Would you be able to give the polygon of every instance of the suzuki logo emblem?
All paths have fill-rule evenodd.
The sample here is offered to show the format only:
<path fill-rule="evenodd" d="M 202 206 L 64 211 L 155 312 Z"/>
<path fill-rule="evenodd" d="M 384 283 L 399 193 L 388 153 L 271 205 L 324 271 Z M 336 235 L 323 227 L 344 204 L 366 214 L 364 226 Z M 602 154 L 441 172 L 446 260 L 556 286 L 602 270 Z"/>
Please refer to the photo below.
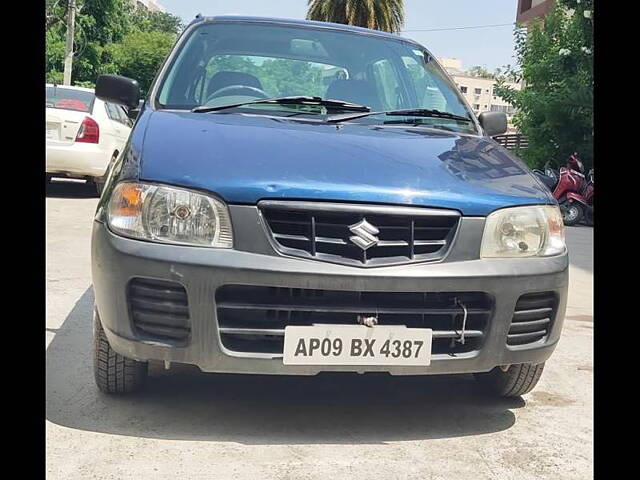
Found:
<path fill-rule="evenodd" d="M 348 238 L 349 240 L 364 250 L 366 250 L 379 242 L 379 238 L 375 235 L 379 235 L 379 230 L 364 219 L 361 220 L 361 221 L 348 227 L 350 231 L 355 235 Z"/>

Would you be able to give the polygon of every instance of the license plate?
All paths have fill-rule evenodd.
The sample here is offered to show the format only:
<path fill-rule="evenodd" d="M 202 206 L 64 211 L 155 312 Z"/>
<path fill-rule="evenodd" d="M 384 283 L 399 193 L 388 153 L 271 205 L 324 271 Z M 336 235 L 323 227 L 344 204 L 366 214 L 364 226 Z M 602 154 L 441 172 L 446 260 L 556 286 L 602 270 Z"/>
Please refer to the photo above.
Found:
<path fill-rule="evenodd" d="M 313 326 L 286 326 L 285 331 L 283 364 L 288 365 L 380 365 L 425 366 L 430 365 L 432 336 L 432 329 L 407 328 L 403 326 L 379 326 L 369 327 L 358 325 L 315 325 Z"/>
<path fill-rule="evenodd" d="M 58 137 L 58 129 L 57 127 L 53 127 L 51 128 L 47 128 L 46 133 L 46 137 L 47 139 L 56 140 Z"/>

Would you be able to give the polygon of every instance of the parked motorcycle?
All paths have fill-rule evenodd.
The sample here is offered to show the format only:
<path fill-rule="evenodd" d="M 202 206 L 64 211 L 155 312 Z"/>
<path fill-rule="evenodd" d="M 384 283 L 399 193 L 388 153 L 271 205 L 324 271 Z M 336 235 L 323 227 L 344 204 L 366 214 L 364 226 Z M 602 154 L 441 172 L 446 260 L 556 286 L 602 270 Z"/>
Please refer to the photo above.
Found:
<path fill-rule="evenodd" d="M 587 213 L 592 217 L 593 211 L 592 203 L 593 193 L 593 182 L 591 181 L 590 200 L 586 200 L 584 196 L 587 183 L 585 182 L 584 167 L 582 163 L 578 158 L 577 153 L 571 154 L 566 166 L 560 168 L 559 172 L 552 168 L 550 162 L 546 163 L 544 173 L 539 170 L 533 170 L 543 184 L 548 187 L 559 204 L 565 225 L 569 226 L 578 224 Z M 591 170 L 589 175 L 593 176 L 593 171 Z"/>

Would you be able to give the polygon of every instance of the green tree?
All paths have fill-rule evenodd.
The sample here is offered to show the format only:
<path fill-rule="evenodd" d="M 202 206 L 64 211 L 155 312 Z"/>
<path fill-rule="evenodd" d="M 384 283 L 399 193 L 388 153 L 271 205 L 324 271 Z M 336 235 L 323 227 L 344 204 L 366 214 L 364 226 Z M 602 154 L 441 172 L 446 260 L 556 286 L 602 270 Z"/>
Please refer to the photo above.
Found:
<path fill-rule="evenodd" d="M 265 61 L 260 68 L 265 90 L 274 96 L 305 95 L 322 96 L 324 92 L 321 69 L 307 62 L 282 59 L 271 59 Z"/>
<path fill-rule="evenodd" d="M 519 92 L 500 82 L 495 90 L 498 95 L 515 106 L 518 110 L 514 118 L 514 124 L 529 140 L 528 148 L 521 153 L 525 161 L 533 168 L 542 166 L 549 159 L 562 164 L 572 152 L 577 152 L 587 168 L 593 163 L 593 0 L 558 0 L 556 6 L 544 19 L 533 24 L 529 31 L 521 27 L 516 27 L 515 38 L 518 66 L 509 73 L 524 81 L 524 87 Z"/>
<path fill-rule="evenodd" d="M 138 8 L 129 0 L 77 0 L 76 31 L 74 46 L 75 51 L 72 75 L 72 82 L 77 85 L 92 86 L 97 76 L 103 73 L 116 73 L 128 72 L 141 81 L 141 85 L 146 89 L 154 75 L 149 75 L 149 70 L 157 69 L 175 41 L 176 36 L 182 28 L 180 18 L 164 12 L 151 12 Z M 46 69 L 48 82 L 61 82 L 64 65 L 66 18 L 69 0 L 46 0 Z M 136 70 L 132 60 L 142 49 L 151 56 L 140 59 L 140 68 Z M 132 45 L 132 34 L 144 33 L 142 46 Z M 126 52 L 126 48 L 134 49 L 130 52 Z"/>
<path fill-rule="evenodd" d="M 139 82 L 142 92 L 147 92 L 158 70 L 176 40 L 172 35 L 155 31 L 147 32 L 135 31 L 125 35 L 121 42 L 108 45 L 105 49 L 103 57 L 104 61 L 98 73 L 115 73 L 135 79 Z"/>
<path fill-rule="evenodd" d="M 404 22 L 404 9 L 403 0 L 308 0 L 308 6 L 307 19 L 346 24 L 395 33 L 399 32 Z"/>
<path fill-rule="evenodd" d="M 238 56 L 221 55 L 212 57 L 207 66 L 207 78 L 210 79 L 216 72 L 223 71 L 241 72 L 253 75 L 259 79 L 265 92 L 272 97 L 296 95 L 314 95 L 321 96 L 325 93 L 322 81 L 322 71 L 320 67 L 308 62 L 285 59 L 266 59 L 258 65 L 248 57 Z"/>
<path fill-rule="evenodd" d="M 179 34 L 184 27 L 180 18 L 174 15 L 165 12 L 145 10 L 140 8 L 134 10 L 130 18 L 132 28 L 144 32 L 160 32 L 176 36 Z"/>

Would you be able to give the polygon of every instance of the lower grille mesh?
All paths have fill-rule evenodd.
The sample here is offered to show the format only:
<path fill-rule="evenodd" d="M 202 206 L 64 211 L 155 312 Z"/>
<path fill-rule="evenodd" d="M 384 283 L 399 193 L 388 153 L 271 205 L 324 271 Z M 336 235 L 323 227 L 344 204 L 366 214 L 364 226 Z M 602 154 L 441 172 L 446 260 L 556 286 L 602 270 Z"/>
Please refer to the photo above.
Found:
<path fill-rule="evenodd" d="M 552 292 L 537 293 L 527 294 L 520 297 L 516 305 L 513 318 L 507 338 L 507 344 L 512 346 L 533 343 L 545 338 L 549 332 L 552 320 L 554 318 L 557 305 L 556 295 Z"/>
<path fill-rule="evenodd" d="M 133 327 L 137 334 L 145 338 L 181 344 L 186 342 L 190 334 L 191 329 L 187 293 L 183 286 L 175 282 L 136 278 L 129 283 L 128 292 L 128 297 Z"/>
<path fill-rule="evenodd" d="M 492 302 L 489 296 L 481 292 L 377 292 L 345 291 L 228 285 L 219 288 L 216 293 L 217 315 L 220 336 L 223 346 L 233 352 L 283 354 L 284 328 L 288 325 L 334 324 L 357 325 L 357 317 L 361 314 L 378 314 L 379 325 L 404 325 L 410 328 L 433 328 L 433 353 L 461 353 L 478 350 L 482 343 L 492 309 Z M 465 344 L 459 343 L 464 312 L 455 299 L 464 303 L 468 312 L 465 330 Z"/>

